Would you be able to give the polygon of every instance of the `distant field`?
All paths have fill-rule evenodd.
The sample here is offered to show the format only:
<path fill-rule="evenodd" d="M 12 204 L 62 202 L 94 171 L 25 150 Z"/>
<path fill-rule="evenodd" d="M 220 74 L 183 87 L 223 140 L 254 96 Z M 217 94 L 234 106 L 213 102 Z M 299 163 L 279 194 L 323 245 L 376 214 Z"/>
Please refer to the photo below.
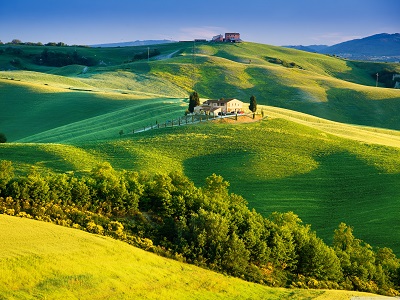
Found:
<path fill-rule="evenodd" d="M 349 299 L 354 296 L 376 297 L 372 294 L 344 291 L 304 290 L 294 289 L 272 288 L 247 282 L 234 278 L 228 277 L 190 265 L 160 257 L 112 239 L 91 234 L 78 230 L 32 220 L 0 215 L 0 239 L 2 243 L 0 250 L 0 294 L 2 299 L 170 299 L 321 299 Z"/>
<path fill-rule="evenodd" d="M 35 93 L 44 93 L 49 98 L 62 100 L 66 98 L 79 97 L 95 100 L 99 98 L 115 99 L 186 98 L 193 89 L 197 90 L 201 97 L 208 98 L 234 97 L 248 102 L 251 95 L 255 95 L 259 104 L 270 105 L 303 112 L 334 121 L 400 130 L 400 90 L 376 88 L 374 75 L 378 72 L 388 71 L 400 73 L 400 64 L 367 63 L 349 61 L 329 56 L 273 46 L 252 43 L 230 44 L 213 44 L 197 43 L 193 49 L 193 43 L 174 43 L 155 46 L 164 58 L 174 53 L 171 58 L 162 60 L 155 58 L 131 61 L 135 54 L 146 52 L 148 47 L 93 48 L 18 46 L 11 47 L 21 50 L 22 54 L 13 54 L 6 51 L 7 45 L 0 46 L 5 52 L 0 55 L 0 70 L 15 68 L 8 64 L 11 59 L 18 59 L 21 63 L 21 67 L 30 71 L 0 71 L 0 82 L 2 90 L 7 100 L 4 104 L 0 103 L 0 121 L 7 111 L 1 105 L 9 106 L 8 101 L 15 101 L 16 97 L 28 105 L 35 100 Z M 31 56 L 39 54 L 45 49 L 56 52 L 71 53 L 75 50 L 81 55 L 97 59 L 98 65 L 88 67 L 77 65 L 54 67 L 33 64 Z M 294 64 L 299 67 L 291 68 L 271 62 L 271 58 Z M 12 91 L 18 83 L 20 89 L 29 89 L 29 93 Z M 14 129 L 10 129 L 9 136 L 14 136 Z M 18 139 L 30 136 L 28 131 L 26 136 L 19 135 Z M 65 105 L 59 105 L 59 111 L 63 110 Z M 104 109 L 102 113 L 109 113 L 110 109 Z M 81 110 L 90 113 L 85 107 Z M 0 122 L 0 127 L 7 126 Z M 18 113 L 14 119 L 19 119 Z"/>

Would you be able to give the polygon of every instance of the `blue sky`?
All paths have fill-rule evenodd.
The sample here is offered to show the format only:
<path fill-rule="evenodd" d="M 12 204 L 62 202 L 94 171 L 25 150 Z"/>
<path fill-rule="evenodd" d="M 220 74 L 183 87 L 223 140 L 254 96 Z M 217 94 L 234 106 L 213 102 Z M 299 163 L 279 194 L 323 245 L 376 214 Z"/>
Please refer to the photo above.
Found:
<path fill-rule="evenodd" d="M 51 0 L 0 0 L 0 40 L 6 43 L 16 38 L 26 42 L 64 42 L 68 44 L 90 44 L 133 41 L 137 40 L 156 39 L 190 40 L 196 38 L 210 39 L 214 35 L 227 32 L 240 32 L 242 40 L 275 45 L 288 45 L 333 44 L 356 38 L 360 38 L 379 33 L 400 33 L 400 0 L 275 0 L 204 0 L 200 1 L 182 0 L 107 0 L 71 0 L 67 1 Z"/>

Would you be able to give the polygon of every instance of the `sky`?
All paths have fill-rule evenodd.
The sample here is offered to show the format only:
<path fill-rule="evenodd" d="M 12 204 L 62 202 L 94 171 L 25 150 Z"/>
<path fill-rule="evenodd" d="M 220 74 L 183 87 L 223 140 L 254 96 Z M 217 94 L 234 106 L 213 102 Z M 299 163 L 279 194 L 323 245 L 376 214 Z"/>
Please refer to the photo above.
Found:
<path fill-rule="evenodd" d="M 227 32 L 240 32 L 242 40 L 279 46 L 284 45 L 307 45 L 322 44 L 331 45 L 353 39 L 380 33 L 400 33 L 400 0 L 227 0 L 107 0 L 0 0 L 0 40 L 5 43 L 17 39 L 26 42 L 63 42 L 70 45 L 88 45 L 106 43 L 116 43 L 140 40 L 155 40 L 164 39 L 177 40 L 210 39 L 215 35 Z"/>

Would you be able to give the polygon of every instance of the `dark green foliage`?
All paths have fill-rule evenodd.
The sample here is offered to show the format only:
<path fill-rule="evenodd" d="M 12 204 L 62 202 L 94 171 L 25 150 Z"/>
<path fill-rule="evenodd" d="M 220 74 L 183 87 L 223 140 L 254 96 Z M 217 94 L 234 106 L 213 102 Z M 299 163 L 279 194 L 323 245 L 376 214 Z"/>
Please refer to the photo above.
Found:
<path fill-rule="evenodd" d="M 59 43 L 54 42 L 50 42 L 44 45 L 47 46 L 52 46 L 63 47 L 68 46 L 68 45 L 62 42 L 57 42 Z"/>
<path fill-rule="evenodd" d="M 250 103 L 249 108 L 252 112 L 256 112 L 257 110 L 257 103 L 256 98 L 253 94 L 250 98 Z"/>
<path fill-rule="evenodd" d="M 189 110 L 192 114 L 194 110 L 194 109 L 196 106 L 200 105 L 200 101 L 198 93 L 195 91 L 190 95 L 189 104 Z"/>
<path fill-rule="evenodd" d="M 229 183 L 220 176 L 214 174 L 206 178 L 204 187 L 198 188 L 186 177 L 179 173 L 149 175 L 126 171 L 117 172 L 107 163 L 97 165 L 87 177 L 76 177 L 72 174 L 53 174 L 46 176 L 33 170 L 25 177 L 14 178 L 11 162 L 1 161 L 0 166 L 0 213 L 33 218 L 80 229 L 93 233 L 107 235 L 157 253 L 245 279 L 274 286 L 288 286 L 308 288 L 344 288 L 398 296 L 400 261 L 389 248 L 373 250 L 371 246 L 355 238 L 350 227 L 342 223 L 335 232 L 333 247 L 327 245 L 293 213 L 274 213 L 267 219 L 247 207 L 247 202 L 240 196 L 228 192 Z"/>
<path fill-rule="evenodd" d="M 4 133 L 0 133 L 0 143 L 6 143 L 7 141 L 7 139 Z"/>
<path fill-rule="evenodd" d="M 195 90 L 191 95 L 190 93 L 189 103 L 189 107 L 188 109 L 190 113 L 193 113 L 196 106 L 200 105 L 200 101 L 198 93 Z"/>
<path fill-rule="evenodd" d="M 161 54 L 161 52 L 157 49 L 150 49 L 149 51 L 145 51 L 140 53 L 135 54 L 132 61 L 144 59 L 150 58 Z"/>
<path fill-rule="evenodd" d="M 288 62 L 284 60 L 277 58 L 266 57 L 267 61 L 271 63 L 278 64 L 279 64 L 287 68 L 294 68 L 303 69 L 302 67 L 298 65 L 294 62 Z"/>
<path fill-rule="evenodd" d="M 17 56 L 22 56 L 23 54 L 23 50 L 19 48 L 12 47 L 8 46 L 10 47 L 5 48 L 5 53 Z"/>
<path fill-rule="evenodd" d="M 4 160 L 0 161 L 0 194 L 2 194 L 4 190 L 5 192 L 6 187 L 9 182 L 14 176 L 13 167 L 12 168 L 12 163 L 8 161 L 2 161 Z"/>
<path fill-rule="evenodd" d="M 335 232 L 333 245 L 341 265 L 345 282 L 348 288 L 362 291 L 392 295 L 398 294 L 394 290 L 399 288 L 398 275 L 400 261 L 395 256 L 391 250 L 387 248 L 379 249 L 376 253 L 370 245 L 358 239 L 353 236 L 353 229 L 342 222 Z"/>
<path fill-rule="evenodd" d="M 75 50 L 71 53 L 66 53 L 62 52 L 50 51 L 48 49 L 44 49 L 41 54 L 34 56 L 34 63 L 42 65 L 52 66 L 57 67 L 61 67 L 74 64 L 77 64 L 89 66 L 93 66 L 97 64 L 97 61 L 93 58 L 84 56 L 80 56 Z"/>

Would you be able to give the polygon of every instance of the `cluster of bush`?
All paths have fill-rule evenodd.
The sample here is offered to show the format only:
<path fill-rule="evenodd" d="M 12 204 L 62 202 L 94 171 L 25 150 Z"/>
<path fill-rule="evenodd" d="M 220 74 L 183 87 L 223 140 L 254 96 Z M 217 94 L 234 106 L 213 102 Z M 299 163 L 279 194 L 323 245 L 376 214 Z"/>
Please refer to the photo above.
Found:
<path fill-rule="evenodd" d="M 287 68 L 293 68 L 304 69 L 299 65 L 298 65 L 294 62 L 288 62 L 284 60 L 282 60 L 278 58 L 267 57 L 267 61 L 271 63 L 278 64 L 279 64 Z"/>
<path fill-rule="evenodd" d="M 97 61 L 91 57 L 87 57 L 79 55 L 77 51 L 73 51 L 72 53 L 68 53 L 53 51 L 49 51 L 48 49 L 44 49 L 39 55 L 35 55 L 33 59 L 34 63 L 48 66 L 61 67 L 76 64 L 88 66 L 93 66 L 97 64 Z"/>
<path fill-rule="evenodd" d="M 97 60 L 92 57 L 88 57 L 79 55 L 77 51 L 65 52 L 56 51 L 50 50 L 46 48 L 39 54 L 26 54 L 21 48 L 9 46 L 3 49 L 0 49 L 0 54 L 7 54 L 12 55 L 18 58 L 10 59 L 10 64 L 16 68 L 23 69 L 23 66 L 19 58 L 22 58 L 31 60 L 36 64 L 57 67 L 61 67 L 74 64 L 78 64 L 88 66 L 93 66 L 98 64 Z M 59 47 L 67 45 L 62 43 L 54 44 Z M 52 45 L 52 43 L 48 43 L 50 44 L 45 45 Z"/>
<path fill-rule="evenodd" d="M 43 43 L 39 42 L 22 42 L 21 40 L 17 39 L 13 39 L 12 41 L 7 43 L 2 43 L 4 42 L 0 41 L 0 45 L 5 45 L 3 44 L 10 45 L 17 45 L 36 46 L 50 46 L 61 47 L 65 47 L 69 46 L 69 45 L 63 42 L 50 42 L 43 45 Z M 89 46 L 83 45 L 73 45 L 71 46 L 78 47 L 87 47 Z"/>
<path fill-rule="evenodd" d="M 273 213 L 268 219 L 248 208 L 247 203 L 241 196 L 229 193 L 229 183 L 214 174 L 206 179 L 203 187 L 198 188 L 185 176 L 177 173 L 152 175 L 128 171 L 117 172 L 107 163 L 98 166 L 85 176 L 76 176 L 72 174 L 56 174 L 44 175 L 34 170 L 25 176 L 15 177 L 11 162 L 0 161 L 0 213 L 38 219 L 113 237 L 160 254 L 251 281 L 274 286 L 318 288 L 349 289 L 391 295 L 399 295 L 400 261 L 390 248 L 374 249 L 366 243 L 354 237 L 352 228 L 342 223 L 334 233 L 333 243 L 330 247 L 293 213 Z"/>
<path fill-rule="evenodd" d="M 157 49 L 151 49 L 148 51 L 146 51 L 135 54 L 132 59 L 124 62 L 125 63 L 134 62 L 134 61 L 146 59 L 154 57 L 159 55 L 162 53 Z"/>

